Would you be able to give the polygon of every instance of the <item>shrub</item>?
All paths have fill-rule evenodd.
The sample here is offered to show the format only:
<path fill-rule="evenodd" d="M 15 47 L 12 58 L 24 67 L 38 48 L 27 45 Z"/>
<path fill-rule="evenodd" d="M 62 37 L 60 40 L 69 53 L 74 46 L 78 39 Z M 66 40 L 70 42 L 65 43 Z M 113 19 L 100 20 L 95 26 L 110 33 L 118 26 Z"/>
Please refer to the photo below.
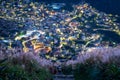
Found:
<path fill-rule="evenodd" d="M 67 65 L 70 66 L 70 65 L 75 66 L 74 70 L 73 71 L 73 75 L 74 73 L 75 80 L 120 80 L 120 61 L 119 63 L 120 59 L 120 52 L 119 47 L 111 48 L 111 47 L 109 48 L 92 48 L 82 54 L 80 54 L 78 55 L 78 59 L 76 60 L 72 60 L 67 62 Z M 68 69 L 70 70 L 72 69 L 69 69 L 69 66 Z"/>
<path fill-rule="evenodd" d="M 106 63 L 102 64 L 93 64 L 87 63 L 89 64 L 77 64 L 76 69 L 75 67 L 74 74 L 75 80 L 120 80 L 120 67 L 118 66 L 119 65 Z"/>
<path fill-rule="evenodd" d="M 88 64 L 90 63 L 86 64 L 77 64 L 76 69 L 75 67 L 74 74 L 75 80 L 81 80 L 79 79 L 84 80 L 101 80 L 100 74 L 101 74 L 99 66 L 98 66 L 94 64 Z"/>
<path fill-rule="evenodd" d="M 62 70 L 63 74 L 68 75 L 73 73 L 72 66 L 70 65 L 68 66 L 63 66 Z"/>
<path fill-rule="evenodd" d="M 120 67 L 118 65 L 114 64 L 105 64 L 101 67 L 104 67 L 100 70 L 102 71 L 102 76 L 103 80 L 120 80 Z"/>
<path fill-rule="evenodd" d="M 10 57 L 6 59 L 0 60 L 0 79 L 3 80 L 48 80 L 52 78 L 52 76 L 49 71 L 45 68 L 44 68 L 41 66 L 39 64 L 35 59 L 32 58 L 34 58 L 32 54 L 32 56 L 24 54 L 20 55 L 15 56 L 15 55 Z"/>

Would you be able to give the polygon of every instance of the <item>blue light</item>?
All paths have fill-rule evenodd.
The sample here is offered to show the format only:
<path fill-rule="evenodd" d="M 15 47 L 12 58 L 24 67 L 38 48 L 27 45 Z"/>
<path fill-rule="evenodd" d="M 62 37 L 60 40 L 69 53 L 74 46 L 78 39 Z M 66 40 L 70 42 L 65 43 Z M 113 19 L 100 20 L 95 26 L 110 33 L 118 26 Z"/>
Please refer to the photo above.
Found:
<path fill-rule="evenodd" d="M 50 6 L 54 9 L 59 9 L 63 7 L 64 6 L 66 5 L 62 3 L 54 3 Z"/>
<path fill-rule="evenodd" d="M 61 7 L 62 6 L 52 5 L 52 8 L 55 9 L 60 9 Z"/>

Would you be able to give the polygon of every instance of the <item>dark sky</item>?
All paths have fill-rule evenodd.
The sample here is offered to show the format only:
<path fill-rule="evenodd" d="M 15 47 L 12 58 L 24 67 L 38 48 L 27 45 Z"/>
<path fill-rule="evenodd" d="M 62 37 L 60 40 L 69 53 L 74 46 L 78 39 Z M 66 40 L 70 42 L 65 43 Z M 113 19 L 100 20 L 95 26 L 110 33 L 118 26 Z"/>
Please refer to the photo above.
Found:
<path fill-rule="evenodd" d="M 86 2 L 90 3 L 92 6 L 101 11 L 108 13 L 116 14 L 120 15 L 120 0 L 86 0 Z"/>

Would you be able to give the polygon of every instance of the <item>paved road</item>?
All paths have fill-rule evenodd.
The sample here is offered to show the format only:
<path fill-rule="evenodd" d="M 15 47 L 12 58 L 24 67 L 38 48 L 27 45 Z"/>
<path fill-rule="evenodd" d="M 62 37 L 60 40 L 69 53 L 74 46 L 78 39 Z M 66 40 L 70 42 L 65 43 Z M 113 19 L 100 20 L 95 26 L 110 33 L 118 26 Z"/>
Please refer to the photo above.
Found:
<path fill-rule="evenodd" d="M 53 80 L 75 80 L 73 75 L 65 75 L 61 74 L 59 75 L 54 75 L 54 76 Z"/>

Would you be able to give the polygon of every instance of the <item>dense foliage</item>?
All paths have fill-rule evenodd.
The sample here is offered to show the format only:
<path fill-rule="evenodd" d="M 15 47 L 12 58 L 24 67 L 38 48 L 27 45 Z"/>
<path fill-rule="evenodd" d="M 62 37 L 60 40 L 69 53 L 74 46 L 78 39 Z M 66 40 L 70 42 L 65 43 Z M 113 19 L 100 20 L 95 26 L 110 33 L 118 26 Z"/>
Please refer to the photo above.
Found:
<path fill-rule="evenodd" d="M 21 58 L 11 58 L 13 59 L 8 59 L 0 60 L 0 80 L 48 80 L 52 78 L 52 76 L 48 70 L 47 69 L 40 66 L 38 66 L 38 65 L 35 61 L 28 59 L 30 58 L 25 58 L 22 60 L 19 59 Z"/>

